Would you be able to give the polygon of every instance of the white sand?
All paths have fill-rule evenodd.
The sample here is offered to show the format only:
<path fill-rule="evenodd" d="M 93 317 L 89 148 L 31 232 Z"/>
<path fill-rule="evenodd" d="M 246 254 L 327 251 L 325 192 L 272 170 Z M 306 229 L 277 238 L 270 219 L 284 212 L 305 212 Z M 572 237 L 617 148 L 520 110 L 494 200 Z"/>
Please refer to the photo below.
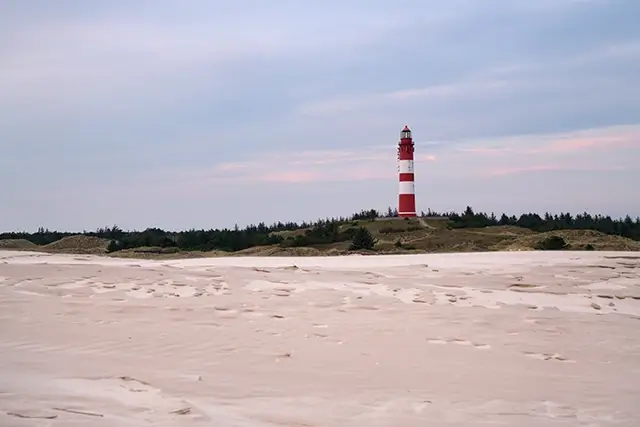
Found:
<path fill-rule="evenodd" d="M 640 253 L 538 252 L 397 256 L 312 258 L 222 258 L 167 261 L 122 260 L 96 257 L 0 251 L 0 426 L 227 426 L 401 427 L 494 425 L 502 426 L 640 426 Z"/>

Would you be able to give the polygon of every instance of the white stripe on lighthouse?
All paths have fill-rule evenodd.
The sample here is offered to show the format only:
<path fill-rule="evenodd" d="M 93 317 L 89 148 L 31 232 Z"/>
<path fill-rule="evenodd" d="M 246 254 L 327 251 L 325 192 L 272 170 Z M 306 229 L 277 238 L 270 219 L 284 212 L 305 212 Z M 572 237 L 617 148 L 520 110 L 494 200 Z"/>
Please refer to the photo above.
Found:
<path fill-rule="evenodd" d="M 399 194 L 415 194 L 415 186 L 413 181 L 402 181 L 404 182 L 399 182 Z"/>
<path fill-rule="evenodd" d="M 399 172 L 402 173 L 414 173 L 414 161 L 412 160 L 400 160 L 399 163 Z"/>

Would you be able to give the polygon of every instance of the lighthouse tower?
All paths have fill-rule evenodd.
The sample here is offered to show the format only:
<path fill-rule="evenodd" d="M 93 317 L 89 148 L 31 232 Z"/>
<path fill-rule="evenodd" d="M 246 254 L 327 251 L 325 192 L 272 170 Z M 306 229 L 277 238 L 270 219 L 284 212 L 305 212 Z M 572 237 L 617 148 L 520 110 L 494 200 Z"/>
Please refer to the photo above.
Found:
<path fill-rule="evenodd" d="M 414 180 L 414 144 L 412 138 L 411 131 L 406 125 L 401 132 L 401 138 L 398 147 L 398 161 L 399 183 L 399 194 L 398 213 L 399 217 L 416 217 L 415 189 Z"/>

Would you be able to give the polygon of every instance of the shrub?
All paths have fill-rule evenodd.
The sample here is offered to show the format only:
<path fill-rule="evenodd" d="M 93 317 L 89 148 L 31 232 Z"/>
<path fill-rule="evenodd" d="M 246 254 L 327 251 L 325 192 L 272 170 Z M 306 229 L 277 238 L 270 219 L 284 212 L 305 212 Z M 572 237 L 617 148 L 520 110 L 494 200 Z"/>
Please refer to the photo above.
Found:
<path fill-rule="evenodd" d="M 372 249 L 377 242 L 372 235 L 369 230 L 363 227 L 359 227 L 355 232 L 353 236 L 350 250 L 367 249 Z"/>
<path fill-rule="evenodd" d="M 284 237 L 283 236 L 278 234 L 271 233 L 265 237 L 264 240 L 263 244 L 266 245 L 270 245 L 279 244 L 283 242 L 284 241 Z"/>
<path fill-rule="evenodd" d="M 279 246 L 284 248 L 299 247 L 303 247 L 308 246 L 311 244 L 310 240 L 307 236 L 303 235 L 297 235 L 295 236 L 288 236 L 283 240 L 279 244 Z"/>
<path fill-rule="evenodd" d="M 358 229 L 357 227 L 350 227 L 340 232 L 339 232 L 335 240 L 337 242 L 342 242 L 352 240 L 353 237 Z"/>
<path fill-rule="evenodd" d="M 297 235 L 293 237 L 290 236 L 279 244 L 282 246 L 285 247 L 304 247 L 309 245 L 310 244 L 310 240 L 307 236 L 303 235 Z"/>
<path fill-rule="evenodd" d="M 106 250 L 107 250 L 108 253 L 111 253 L 120 250 L 120 244 L 115 240 L 111 240 L 108 245 Z"/>
<path fill-rule="evenodd" d="M 542 250 L 560 250 L 565 249 L 569 246 L 563 238 L 556 235 L 552 235 L 538 242 L 535 249 Z"/>
<path fill-rule="evenodd" d="M 594 246 L 591 244 L 587 244 L 584 249 L 588 251 L 592 251 L 595 250 Z"/>

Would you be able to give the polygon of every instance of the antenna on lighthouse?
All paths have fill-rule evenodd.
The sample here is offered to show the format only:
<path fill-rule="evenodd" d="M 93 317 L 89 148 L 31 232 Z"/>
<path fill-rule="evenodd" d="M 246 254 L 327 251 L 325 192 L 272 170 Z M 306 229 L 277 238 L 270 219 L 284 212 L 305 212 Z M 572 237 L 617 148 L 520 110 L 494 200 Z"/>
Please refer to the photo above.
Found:
<path fill-rule="evenodd" d="M 398 151 L 399 191 L 398 213 L 399 217 L 416 217 L 415 189 L 414 178 L 414 145 L 410 128 L 406 125 L 401 132 L 401 137 L 398 146 Z"/>

